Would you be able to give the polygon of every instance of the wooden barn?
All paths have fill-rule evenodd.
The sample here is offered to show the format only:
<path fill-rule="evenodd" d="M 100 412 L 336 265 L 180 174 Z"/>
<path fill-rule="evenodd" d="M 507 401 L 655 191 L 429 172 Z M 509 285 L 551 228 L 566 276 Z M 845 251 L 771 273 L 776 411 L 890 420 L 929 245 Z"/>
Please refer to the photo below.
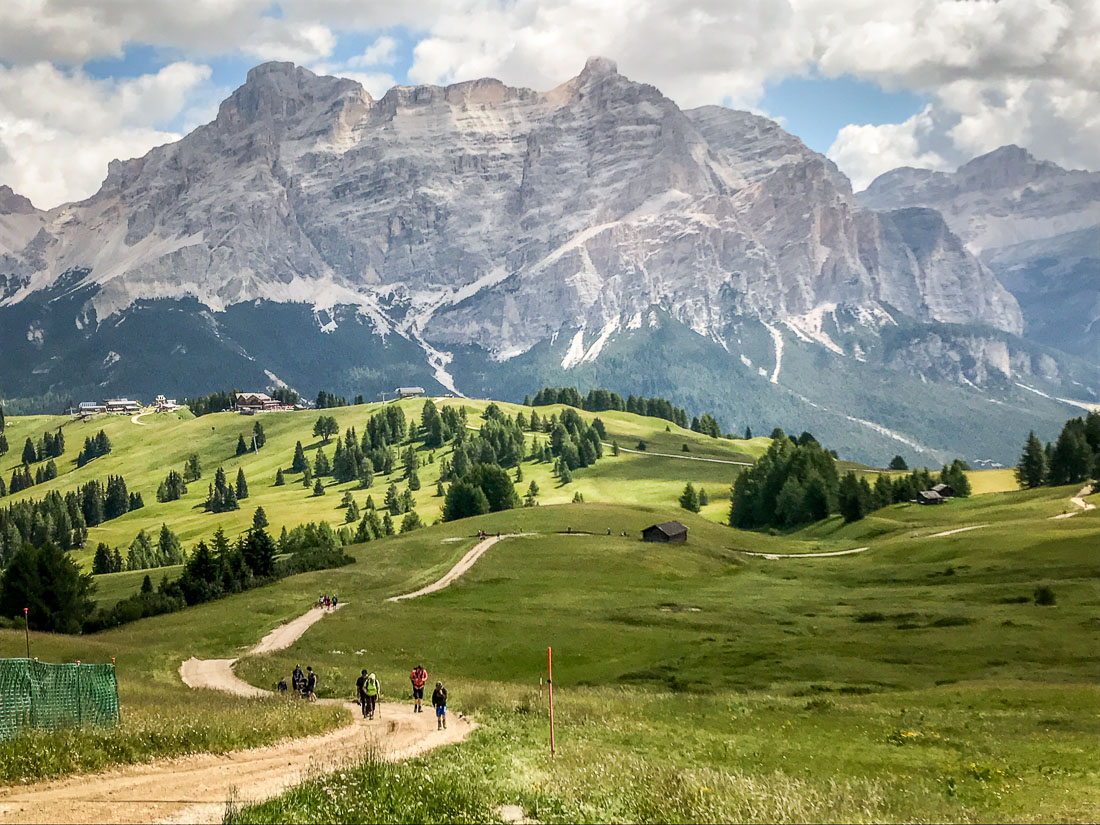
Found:
<path fill-rule="evenodd" d="M 951 498 L 955 497 L 955 490 L 949 485 L 941 482 L 936 484 L 931 487 L 931 491 L 935 492 L 943 498 Z"/>
<path fill-rule="evenodd" d="M 936 505 L 944 503 L 946 499 L 937 492 L 933 490 L 925 490 L 917 493 L 916 502 L 923 505 Z"/>
<path fill-rule="evenodd" d="M 653 525 L 644 529 L 642 533 L 642 540 L 647 542 L 682 543 L 687 541 L 688 527 L 676 521 L 670 521 Z"/>

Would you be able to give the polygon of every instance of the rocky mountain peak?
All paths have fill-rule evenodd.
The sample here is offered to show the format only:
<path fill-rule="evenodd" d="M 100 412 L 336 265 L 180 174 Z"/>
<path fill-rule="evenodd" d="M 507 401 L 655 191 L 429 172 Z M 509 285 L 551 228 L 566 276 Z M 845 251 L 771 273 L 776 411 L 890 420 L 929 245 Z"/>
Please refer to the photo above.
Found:
<path fill-rule="evenodd" d="M 1051 162 L 1038 160 L 1027 150 L 1015 145 L 1006 145 L 984 155 L 977 157 L 958 168 L 957 175 L 971 188 L 979 189 L 998 188 L 1028 183 L 1040 178 L 1065 173 L 1062 168 Z"/>
<path fill-rule="evenodd" d="M 599 56 L 593 56 L 588 58 L 580 75 L 582 79 L 588 79 L 596 76 L 612 74 L 618 74 L 617 66 L 616 62 L 608 58 Z"/>
<path fill-rule="evenodd" d="M 8 185 L 0 185 L 0 215 L 11 214 L 32 214 L 38 211 L 29 199 L 14 192 Z"/>
<path fill-rule="evenodd" d="M 359 83 L 350 79 L 316 75 L 312 71 L 288 62 L 270 62 L 254 67 L 248 72 L 245 83 L 233 92 L 221 105 L 215 122 L 223 129 L 233 130 L 256 123 L 269 123 L 273 125 L 287 125 L 304 115 L 309 116 L 319 105 L 326 106 L 348 100 L 369 103 L 372 99 Z"/>

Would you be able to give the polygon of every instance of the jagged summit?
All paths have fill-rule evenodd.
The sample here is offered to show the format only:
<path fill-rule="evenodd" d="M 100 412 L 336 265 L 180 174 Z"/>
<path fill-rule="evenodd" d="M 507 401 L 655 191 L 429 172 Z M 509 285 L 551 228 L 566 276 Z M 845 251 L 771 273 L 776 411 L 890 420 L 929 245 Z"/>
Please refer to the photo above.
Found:
<path fill-rule="evenodd" d="M 592 56 L 587 59 L 581 74 L 582 77 L 587 77 L 599 75 L 618 74 L 617 63 L 613 60 L 600 56 Z"/>
<path fill-rule="evenodd" d="M 234 345 L 242 358 L 282 379 L 302 368 L 301 349 L 278 349 L 300 339 L 343 376 L 380 374 L 399 363 L 409 374 L 400 379 L 459 393 L 490 376 L 535 375 L 558 383 L 583 364 L 615 372 L 648 351 L 658 372 L 661 350 L 648 338 L 664 328 L 681 330 L 705 361 L 725 364 L 729 374 L 707 380 L 709 394 L 750 379 L 784 392 L 794 347 L 807 346 L 857 365 L 873 362 L 976 385 L 1027 365 L 1003 344 L 925 342 L 921 326 L 939 323 L 1019 333 L 1022 322 L 1017 304 L 934 210 L 874 208 L 856 201 L 846 177 L 827 159 L 765 117 L 714 106 L 684 111 L 658 89 L 620 74 L 612 61 L 594 56 L 577 75 L 548 92 L 512 87 L 490 77 L 439 86 L 395 86 L 376 102 L 354 80 L 322 76 L 287 62 L 258 65 L 220 107 L 216 120 L 137 159 L 113 163 L 102 189 L 86 202 L 0 222 L 0 347 L 32 348 L 27 380 L 61 388 L 66 336 L 82 336 L 79 353 L 114 352 L 121 367 L 83 365 L 80 375 L 122 370 L 138 359 L 134 346 L 106 343 L 113 329 L 134 336 L 157 311 L 196 321 L 179 344 L 189 352 Z"/>
<path fill-rule="evenodd" d="M 1006 145 L 971 160 L 958 168 L 957 174 L 967 179 L 972 186 L 985 187 L 1006 185 L 1016 181 L 1033 181 L 1040 177 L 1065 173 L 1064 169 L 1052 162 L 1038 160 L 1027 150 L 1015 145 Z"/>
<path fill-rule="evenodd" d="M 906 206 L 921 206 L 936 209 L 973 252 L 994 271 L 1020 303 L 1028 335 L 1045 344 L 1094 359 L 1100 347 L 1100 296 L 1095 273 L 1100 270 L 1100 172 L 1067 170 L 1050 161 L 1038 160 L 1024 148 L 1008 144 L 968 162 L 952 173 L 902 167 L 879 176 L 859 197 L 861 203 L 872 209 L 893 209 Z"/>
<path fill-rule="evenodd" d="M 0 185 L 0 215 L 31 214 L 38 212 L 31 201 L 27 198 L 15 192 L 8 185 Z"/>

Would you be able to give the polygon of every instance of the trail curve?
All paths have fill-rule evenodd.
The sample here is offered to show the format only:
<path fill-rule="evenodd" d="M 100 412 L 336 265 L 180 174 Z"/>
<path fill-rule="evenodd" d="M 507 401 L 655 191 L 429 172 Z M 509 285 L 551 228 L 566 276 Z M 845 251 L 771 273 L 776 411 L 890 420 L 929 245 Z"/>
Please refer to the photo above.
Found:
<path fill-rule="evenodd" d="M 331 771 L 373 750 L 390 761 L 410 758 L 437 747 L 464 740 L 477 725 L 455 714 L 448 730 L 436 731 L 432 714 L 413 714 L 409 705 L 382 702 L 376 720 L 362 720 L 357 705 L 330 698 L 321 702 L 340 704 L 349 709 L 349 724 L 325 733 L 224 754 L 202 754 L 121 767 L 91 775 L 80 775 L 18 787 L 0 787 L 0 823 L 125 823 L 138 822 L 221 823 L 228 801 L 257 801 L 275 796 L 317 771 Z M 252 700 L 285 701 L 238 678 L 231 668 L 237 659 L 190 659 L 180 665 L 181 679 L 191 688 L 218 690 Z M 272 631 L 251 649 L 249 654 L 266 653 L 287 648 L 327 613 L 317 607 Z"/>
<path fill-rule="evenodd" d="M 511 533 L 488 537 L 479 542 L 465 554 L 459 560 L 442 578 L 413 592 L 390 597 L 386 601 L 395 602 L 416 598 L 425 595 L 444 589 L 466 573 L 488 549 L 502 539 L 535 535 L 531 533 Z"/>
<path fill-rule="evenodd" d="M 1087 484 L 1074 496 L 1070 498 L 1070 502 L 1078 509 L 1066 512 L 1050 517 L 1050 520 L 1070 518 L 1077 515 L 1082 512 L 1086 512 L 1095 509 L 1095 505 L 1089 502 L 1085 501 L 1084 497 L 1091 494 L 1092 490 L 1092 485 Z"/>

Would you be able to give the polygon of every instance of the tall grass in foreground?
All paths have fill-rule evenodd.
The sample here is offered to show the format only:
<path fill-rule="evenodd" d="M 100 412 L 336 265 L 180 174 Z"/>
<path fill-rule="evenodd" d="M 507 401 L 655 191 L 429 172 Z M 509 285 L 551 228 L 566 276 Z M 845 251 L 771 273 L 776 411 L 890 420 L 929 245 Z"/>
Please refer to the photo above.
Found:
<path fill-rule="evenodd" d="M 50 731 L 30 730 L 0 744 L 0 783 L 11 783 L 68 774 L 97 771 L 122 763 L 138 763 L 157 758 L 174 757 L 203 752 L 220 753 L 268 744 L 280 738 L 304 736 L 322 732 L 348 719 L 344 708 L 309 706 L 282 698 L 249 704 L 208 691 L 196 691 L 193 697 L 181 702 L 178 691 L 161 691 L 164 700 L 124 705 L 122 722 L 116 727 L 82 727 Z"/>
<path fill-rule="evenodd" d="M 498 822 L 500 805 L 520 805 L 526 818 L 542 822 L 859 821 L 1092 821 L 1095 817 L 1097 771 L 1088 754 L 1099 731 L 1100 694 L 1090 688 L 997 688 L 986 686 L 879 695 L 781 696 L 760 693 L 712 695 L 662 694 L 619 688 L 579 688 L 561 692 L 557 758 L 548 756 L 545 711 L 534 690 L 498 684 L 465 686 L 463 708 L 476 709 L 481 726 L 467 741 L 394 766 L 369 755 L 359 764 L 328 776 L 316 776 L 271 801 L 227 810 L 228 823 L 323 822 Z"/>

